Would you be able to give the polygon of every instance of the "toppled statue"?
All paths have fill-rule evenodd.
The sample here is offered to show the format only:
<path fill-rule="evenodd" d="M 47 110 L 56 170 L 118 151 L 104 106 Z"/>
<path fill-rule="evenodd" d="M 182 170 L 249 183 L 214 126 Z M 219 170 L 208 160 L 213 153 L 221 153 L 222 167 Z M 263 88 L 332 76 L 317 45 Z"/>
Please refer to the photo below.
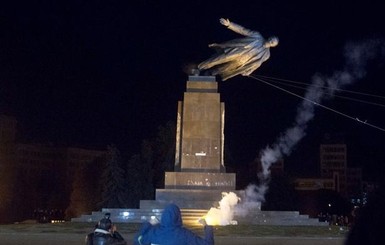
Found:
<path fill-rule="evenodd" d="M 223 81 L 238 75 L 248 76 L 254 71 L 261 66 L 262 63 L 270 58 L 270 47 L 274 47 L 277 46 L 279 41 L 277 37 L 273 36 L 265 40 L 259 32 L 247 29 L 235 23 L 231 22 L 227 19 L 221 18 L 220 23 L 229 29 L 246 37 L 228 41 L 223 43 L 217 43 L 209 44 L 209 47 L 216 49 L 219 53 L 208 59 L 202 62 L 198 66 L 198 70 L 211 70 L 211 75 L 220 75 Z"/>

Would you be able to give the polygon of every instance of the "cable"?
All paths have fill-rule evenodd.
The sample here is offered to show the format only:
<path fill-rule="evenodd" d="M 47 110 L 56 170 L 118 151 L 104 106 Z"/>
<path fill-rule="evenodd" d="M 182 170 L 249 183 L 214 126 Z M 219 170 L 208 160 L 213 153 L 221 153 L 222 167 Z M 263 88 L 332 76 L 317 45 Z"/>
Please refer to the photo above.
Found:
<path fill-rule="evenodd" d="M 256 75 L 256 77 L 260 77 L 262 78 L 275 80 L 288 82 L 298 84 L 303 84 L 307 86 L 315 86 L 317 85 L 313 85 L 306 83 L 300 82 L 284 79 L 271 77 L 259 75 Z M 341 89 L 335 89 L 333 90 L 344 92 L 356 94 L 362 95 L 379 98 L 384 99 L 385 99 L 385 96 L 378 95 L 353 91 Z M 329 87 L 321 86 L 316 86 L 319 87 L 323 88 L 327 88 Z"/>
<path fill-rule="evenodd" d="M 304 97 L 287 90 L 275 85 L 271 84 L 271 83 L 256 77 L 250 75 L 247 77 L 250 77 L 261 82 L 285 92 L 302 99 L 312 103 L 323 108 L 353 120 L 361 123 L 379 130 L 385 132 L 385 129 L 369 123 L 365 121 L 363 121 L 356 117 L 353 117 L 344 113 L 338 111 L 323 105 L 308 99 Z"/>
<path fill-rule="evenodd" d="M 383 107 L 385 107 L 385 104 L 376 103 L 363 100 L 339 95 L 335 95 L 332 93 L 325 92 L 325 94 L 332 95 L 335 97 L 347 100 L 355 101 L 358 102 L 373 105 Z M 288 87 L 298 88 L 299 89 L 306 90 L 306 88 L 300 86 L 288 84 L 282 82 L 278 82 L 274 80 L 271 79 L 270 82 L 275 83 L 281 84 Z M 304 85 L 327 89 L 328 88 L 324 86 L 320 86 L 304 83 L 299 83 Z"/>

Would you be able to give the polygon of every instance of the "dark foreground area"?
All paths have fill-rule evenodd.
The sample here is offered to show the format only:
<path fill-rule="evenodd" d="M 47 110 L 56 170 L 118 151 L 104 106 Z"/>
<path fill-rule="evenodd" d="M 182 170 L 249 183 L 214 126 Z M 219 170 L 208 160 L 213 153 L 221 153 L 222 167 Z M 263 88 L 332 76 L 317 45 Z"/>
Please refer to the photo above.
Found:
<path fill-rule="evenodd" d="M 215 239 L 215 245 L 231 245 L 235 244 L 240 245 L 344 245 L 344 237 L 229 237 L 217 236 Z M 8 233 L 0 233 L 0 240 L 2 245 L 39 245 L 43 244 L 50 245 L 79 245 L 84 244 L 84 235 L 76 234 L 55 234 L 51 233 L 43 234 L 17 233 L 10 234 Z M 132 235 L 125 235 L 124 237 L 130 245 L 132 244 Z"/>
<path fill-rule="evenodd" d="M 245 226 L 238 225 L 234 226 L 216 227 L 214 232 L 215 236 L 215 244 L 220 245 L 234 244 L 241 245 L 255 244 L 258 245 L 302 245 L 343 245 L 347 232 L 347 228 L 341 229 L 337 226 L 313 227 L 268 226 Z M 39 245 L 43 244 L 50 245 L 83 245 L 86 234 L 92 231 L 93 224 L 89 223 L 73 223 L 67 222 L 58 224 L 22 224 L 0 225 L 0 244 L 5 245 Z M 117 224 L 118 229 L 129 244 L 132 244 L 132 239 L 139 227 L 139 224 Z M 201 234 L 201 226 L 188 227 L 192 229 L 197 233 Z"/>

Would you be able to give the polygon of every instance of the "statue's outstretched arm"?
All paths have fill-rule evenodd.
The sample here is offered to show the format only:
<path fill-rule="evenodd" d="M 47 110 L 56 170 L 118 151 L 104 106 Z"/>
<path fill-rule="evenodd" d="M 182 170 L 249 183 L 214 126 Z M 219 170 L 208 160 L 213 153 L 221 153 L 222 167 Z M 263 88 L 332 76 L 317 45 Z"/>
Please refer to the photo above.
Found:
<path fill-rule="evenodd" d="M 250 30 L 242 26 L 232 22 L 228 19 L 221 18 L 220 21 L 221 24 L 225 26 L 229 29 L 237 33 L 245 36 L 254 37 L 261 37 L 260 33 L 255 31 Z"/>
<path fill-rule="evenodd" d="M 231 41 L 233 42 L 216 43 L 209 44 L 208 46 L 214 48 L 236 48 L 243 47 L 247 44 L 245 43 L 240 41 L 236 42 L 237 41 Z"/>

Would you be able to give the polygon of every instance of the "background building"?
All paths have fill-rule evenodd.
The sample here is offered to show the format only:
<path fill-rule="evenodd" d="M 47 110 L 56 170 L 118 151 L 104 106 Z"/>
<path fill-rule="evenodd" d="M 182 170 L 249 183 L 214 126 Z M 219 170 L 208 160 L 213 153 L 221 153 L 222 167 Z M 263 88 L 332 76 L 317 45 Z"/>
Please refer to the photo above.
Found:
<path fill-rule="evenodd" d="M 347 182 L 346 184 L 347 178 L 346 179 L 347 171 L 347 148 L 346 144 L 322 144 L 320 147 L 320 174 L 322 178 L 334 179 L 335 185 L 335 191 L 339 192 L 342 196 L 347 197 Z"/>
<path fill-rule="evenodd" d="M 73 147 L 61 147 L 50 144 L 22 143 L 17 138 L 17 120 L 9 116 L 0 115 L 0 215 L 0 222 L 7 222 L 10 217 L 14 217 L 18 220 L 32 217 L 34 211 L 39 210 L 60 210 L 64 211 L 67 208 L 72 190 L 72 184 L 76 170 L 85 164 L 95 161 L 104 161 L 106 152 L 105 150 L 95 150 Z"/>
<path fill-rule="evenodd" d="M 302 201 L 302 207 L 303 211 L 309 214 L 315 215 L 319 212 L 326 212 L 331 213 L 338 212 L 338 209 L 344 209 L 347 203 L 351 205 L 363 205 L 363 193 L 362 168 L 349 168 L 347 160 L 348 156 L 347 145 L 343 143 L 329 143 L 320 145 L 320 169 L 319 176 L 314 176 L 307 178 L 295 178 L 295 188 L 298 192 Z"/>

